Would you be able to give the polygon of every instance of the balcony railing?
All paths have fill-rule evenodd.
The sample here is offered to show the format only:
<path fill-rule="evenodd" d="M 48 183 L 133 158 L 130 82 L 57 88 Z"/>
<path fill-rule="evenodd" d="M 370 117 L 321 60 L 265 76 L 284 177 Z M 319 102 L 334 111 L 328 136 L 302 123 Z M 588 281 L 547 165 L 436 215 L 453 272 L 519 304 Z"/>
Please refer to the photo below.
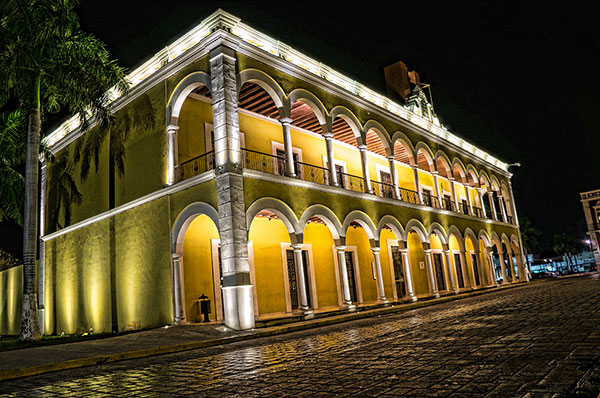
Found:
<path fill-rule="evenodd" d="M 426 205 L 433 208 L 446 210 L 467 215 L 471 215 L 480 218 L 489 218 L 492 214 L 487 214 L 479 207 L 470 208 L 462 203 L 457 204 L 449 198 L 440 199 L 432 195 L 422 195 L 422 203 L 419 203 L 419 196 L 417 192 L 403 188 L 384 182 L 371 180 L 372 194 L 382 197 L 399 200 L 406 203 Z M 286 176 L 287 163 L 285 157 L 260 152 L 248 149 L 243 149 L 243 162 L 246 168 L 262 172 Z M 294 163 L 296 178 L 311 182 L 327 185 L 329 184 L 329 170 L 326 168 L 296 161 Z M 338 173 L 338 183 L 340 187 L 351 191 L 364 193 L 366 189 L 365 178 L 345 173 Z M 512 224 L 512 217 L 508 215 L 508 222 Z"/>
<path fill-rule="evenodd" d="M 175 167 L 175 174 L 179 182 L 189 178 L 203 173 L 209 170 L 214 169 L 214 151 L 211 151 L 186 161 L 176 166 Z"/>

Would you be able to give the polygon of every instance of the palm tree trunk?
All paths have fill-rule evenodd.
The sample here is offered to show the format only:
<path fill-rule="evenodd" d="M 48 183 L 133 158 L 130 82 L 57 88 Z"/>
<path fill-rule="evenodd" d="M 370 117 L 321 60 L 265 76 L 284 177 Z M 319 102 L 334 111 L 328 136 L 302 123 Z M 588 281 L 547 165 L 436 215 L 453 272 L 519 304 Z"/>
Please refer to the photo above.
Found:
<path fill-rule="evenodd" d="M 35 289 L 36 267 L 38 236 L 38 189 L 39 167 L 38 161 L 41 125 L 40 108 L 40 75 L 36 74 L 33 87 L 35 100 L 29 116 L 29 122 L 27 138 L 27 148 L 25 174 L 25 198 L 23 232 L 23 294 L 20 335 L 20 340 L 30 341 L 42 339 L 39 327 L 37 307 L 37 297 Z"/>

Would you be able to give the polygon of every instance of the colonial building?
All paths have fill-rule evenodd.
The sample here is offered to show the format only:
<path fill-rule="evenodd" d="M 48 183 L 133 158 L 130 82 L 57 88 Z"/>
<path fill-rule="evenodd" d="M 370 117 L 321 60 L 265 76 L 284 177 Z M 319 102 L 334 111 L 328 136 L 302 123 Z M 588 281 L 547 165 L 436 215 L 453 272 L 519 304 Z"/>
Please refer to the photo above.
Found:
<path fill-rule="evenodd" d="M 112 93 L 117 122 L 108 132 L 97 126 L 83 133 L 74 117 L 45 138 L 56 159 L 43 165 L 42 245 L 39 271 L 40 311 L 45 333 L 126 330 L 200 321 L 199 298 L 203 293 L 211 299 L 210 319 L 236 329 L 252 328 L 258 320 L 293 316 L 310 317 L 327 311 L 356 310 L 368 305 L 382 305 L 525 281 L 526 277 L 508 165 L 442 127 L 417 80 L 412 76 L 406 103 L 392 101 L 278 41 L 256 31 L 231 14 L 219 10 L 130 74 L 132 89 L 125 94 Z M 82 196 L 74 202 L 64 187 L 65 173 L 74 179 Z"/>
<path fill-rule="evenodd" d="M 595 263 L 598 268 L 600 264 L 600 190 L 581 192 L 580 195 L 588 231 L 590 249 L 593 253 L 595 259 Z"/>

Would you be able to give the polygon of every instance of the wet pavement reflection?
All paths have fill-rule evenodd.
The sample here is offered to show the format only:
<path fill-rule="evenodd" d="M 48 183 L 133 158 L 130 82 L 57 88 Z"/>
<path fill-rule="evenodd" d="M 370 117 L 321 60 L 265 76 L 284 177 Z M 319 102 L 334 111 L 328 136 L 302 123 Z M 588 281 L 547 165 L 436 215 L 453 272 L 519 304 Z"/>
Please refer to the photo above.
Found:
<path fill-rule="evenodd" d="M 381 316 L 318 329 L 198 350 L 57 373 L 0 383 L 0 396 L 17 397 L 94 396 L 238 396 L 243 397 L 266 396 L 382 396 L 387 397 L 410 396 L 420 397 L 437 396 L 469 397 L 552 396 L 572 388 L 600 355 L 600 281 L 590 277 L 564 279 L 546 283 L 539 283 L 392 315 Z"/>

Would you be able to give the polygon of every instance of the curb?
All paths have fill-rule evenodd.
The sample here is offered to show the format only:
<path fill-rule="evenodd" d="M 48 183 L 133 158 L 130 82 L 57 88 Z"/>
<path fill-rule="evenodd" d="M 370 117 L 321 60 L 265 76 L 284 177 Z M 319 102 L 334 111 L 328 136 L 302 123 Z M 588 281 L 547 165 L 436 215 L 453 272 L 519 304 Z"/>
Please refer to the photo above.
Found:
<path fill-rule="evenodd" d="M 422 301 L 359 311 L 315 320 L 303 321 L 283 326 L 274 326 L 246 334 L 235 336 L 178 344 L 154 347 L 148 349 L 136 350 L 77 359 L 61 362 L 0 371 L 0 382 L 13 379 L 38 375 L 51 372 L 104 364 L 126 360 L 137 359 L 166 354 L 175 353 L 233 343 L 241 341 L 273 336 L 347 322 L 376 316 L 409 311 L 415 309 L 432 306 L 443 303 L 486 294 L 503 290 L 529 286 L 533 281 L 504 286 L 495 287 Z"/>

